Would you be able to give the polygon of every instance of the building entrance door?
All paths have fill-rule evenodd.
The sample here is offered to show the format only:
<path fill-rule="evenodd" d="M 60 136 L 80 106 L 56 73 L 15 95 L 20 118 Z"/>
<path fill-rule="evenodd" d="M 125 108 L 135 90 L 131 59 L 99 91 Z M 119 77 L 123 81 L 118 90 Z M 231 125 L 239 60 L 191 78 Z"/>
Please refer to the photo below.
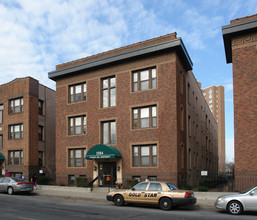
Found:
<path fill-rule="evenodd" d="M 99 162 L 98 164 L 98 168 L 99 186 L 103 187 L 114 186 L 117 178 L 116 171 L 116 162 Z"/>

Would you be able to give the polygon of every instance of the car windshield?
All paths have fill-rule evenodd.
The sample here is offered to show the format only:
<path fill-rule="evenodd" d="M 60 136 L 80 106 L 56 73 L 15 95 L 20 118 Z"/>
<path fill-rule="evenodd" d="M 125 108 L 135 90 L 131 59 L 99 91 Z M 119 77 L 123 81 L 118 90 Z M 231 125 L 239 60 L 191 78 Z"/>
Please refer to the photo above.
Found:
<path fill-rule="evenodd" d="M 253 187 L 245 191 L 241 192 L 241 194 L 244 194 L 254 189 L 255 188 L 257 188 L 255 187 L 257 186 Z"/>
<path fill-rule="evenodd" d="M 178 190 L 178 188 L 173 185 L 169 183 L 166 183 L 168 187 L 172 190 Z"/>

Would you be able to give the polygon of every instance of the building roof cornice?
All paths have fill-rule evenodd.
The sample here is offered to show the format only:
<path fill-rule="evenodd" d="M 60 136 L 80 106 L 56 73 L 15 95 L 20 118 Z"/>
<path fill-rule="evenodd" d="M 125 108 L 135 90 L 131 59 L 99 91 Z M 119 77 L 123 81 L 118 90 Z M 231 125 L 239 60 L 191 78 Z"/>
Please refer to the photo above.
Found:
<path fill-rule="evenodd" d="M 254 18 L 254 19 L 239 21 L 240 22 L 230 24 L 222 27 L 223 38 L 225 50 L 227 64 L 232 62 L 232 47 L 231 42 L 233 37 L 234 38 L 240 36 L 257 32 L 257 18 Z"/>
<path fill-rule="evenodd" d="M 176 52 L 181 60 L 186 70 L 192 70 L 193 64 L 181 38 L 175 38 L 167 41 L 154 44 L 134 49 L 124 52 L 109 56 L 101 58 L 75 65 L 65 68 L 52 71 L 48 73 L 48 77 L 53 80 L 75 74 L 78 74 L 82 72 L 91 70 L 95 69 L 119 62 L 124 61 L 130 60 L 141 57 L 159 53 L 166 51 L 170 51 L 171 50 Z"/>

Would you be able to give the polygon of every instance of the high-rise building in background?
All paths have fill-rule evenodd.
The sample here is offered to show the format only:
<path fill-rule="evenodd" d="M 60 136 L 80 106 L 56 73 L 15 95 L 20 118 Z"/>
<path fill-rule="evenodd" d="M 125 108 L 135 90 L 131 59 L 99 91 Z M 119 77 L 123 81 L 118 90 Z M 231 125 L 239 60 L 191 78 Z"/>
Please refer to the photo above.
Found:
<path fill-rule="evenodd" d="M 202 92 L 206 100 L 215 119 L 217 123 L 218 127 L 218 151 L 219 163 L 218 161 L 219 172 L 225 172 L 225 159 L 226 161 L 225 154 L 225 112 L 224 91 L 224 87 L 219 85 L 220 86 L 211 86 L 202 90 Z"/>

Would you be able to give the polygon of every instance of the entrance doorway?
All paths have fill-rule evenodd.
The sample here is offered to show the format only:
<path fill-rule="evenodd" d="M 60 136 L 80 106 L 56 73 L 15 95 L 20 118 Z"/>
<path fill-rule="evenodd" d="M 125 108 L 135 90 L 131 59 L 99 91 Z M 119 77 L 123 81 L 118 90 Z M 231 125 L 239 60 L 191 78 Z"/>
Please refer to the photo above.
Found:
<path fill-rule="evenodd" d="M 115 186 L 115 183 L 117 179 L 116 168 L 116 162 L 99 162 L 98 164 L 98 168 L 99 186 L 106 187 L 111 186 Z"/>

